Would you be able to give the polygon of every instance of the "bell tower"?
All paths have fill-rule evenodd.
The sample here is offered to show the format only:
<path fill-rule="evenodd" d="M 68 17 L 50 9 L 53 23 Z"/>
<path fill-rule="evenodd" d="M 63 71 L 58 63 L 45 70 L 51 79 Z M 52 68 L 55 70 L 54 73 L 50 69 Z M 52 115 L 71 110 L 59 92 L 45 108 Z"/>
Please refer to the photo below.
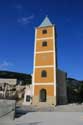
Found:
<path fill-rule="evenodd" d="M 55 27 L 51 22 L 48 17 L 46 17 L 39 27 L 38 26 L 35 30 L 35 39 L 34 54 L 34 58 L 33 75 L 33 102 L 31 103 L 35 104 L 39 104 L 40 102 L 44 102 L 51 105 L 56 105 L 56 70 L 57 66 L 56 61 L 57 63 L 56 54 L 56 42 Z"/>

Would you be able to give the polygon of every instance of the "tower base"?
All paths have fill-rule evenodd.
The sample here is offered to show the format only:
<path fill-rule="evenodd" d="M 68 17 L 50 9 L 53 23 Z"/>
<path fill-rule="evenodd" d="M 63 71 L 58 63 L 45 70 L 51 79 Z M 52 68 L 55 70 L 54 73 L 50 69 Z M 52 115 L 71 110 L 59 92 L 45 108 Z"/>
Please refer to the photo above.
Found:
<path fill-rule="evenodd" d="M 52 105 L 56 105 L 56 96 L 47 96 L 47 98 L 46 102 L 43 102 L 51 106 Z M 41 103 L 43 103 L 39 101 L 39 96 L 33 96 L 32 103 L 33 105 L 37 105 Z"/>

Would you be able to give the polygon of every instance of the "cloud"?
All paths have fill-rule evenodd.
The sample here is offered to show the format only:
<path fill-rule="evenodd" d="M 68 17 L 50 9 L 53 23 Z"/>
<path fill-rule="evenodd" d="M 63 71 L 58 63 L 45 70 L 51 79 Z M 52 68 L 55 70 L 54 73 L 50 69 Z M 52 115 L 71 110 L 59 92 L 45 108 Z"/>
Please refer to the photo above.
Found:
<path fill-rule="evenodd" d="M 4 62 L 0 63 L 0 70 L 5 70 L 9 68 L 11 66 L 13 66 L 13 63 L 6 61 L 2 61 Z"/>
<path fill-rule="evenodd" d="M 31 22 L 34 18 L 36 16 L 32 15 L 27 17 L 22 17 L 17 20 L 18 22 L 18 23 L 22 24 L 26 24 L 31 23 Z"/>

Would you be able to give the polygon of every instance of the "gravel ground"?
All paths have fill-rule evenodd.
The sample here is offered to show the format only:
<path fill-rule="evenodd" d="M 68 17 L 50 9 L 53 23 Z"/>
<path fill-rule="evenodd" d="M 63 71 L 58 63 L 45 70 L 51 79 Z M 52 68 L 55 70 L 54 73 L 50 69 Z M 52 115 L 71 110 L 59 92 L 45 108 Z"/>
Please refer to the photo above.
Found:
<path fill-rule="evenodd" d="M 81 112 L 76 113 L 78 112 L 71 112 L 73 113 L 69 112 L 30 112 L 32 113 L 28 113 L 18 118 L 13 121 L 5 119 L 4 120 L 0 120 L 0 125 L 83 125 L 83 113 Z"/>
<path fill-rule="evenodd" d="M 67 104 L 69 105 L 64 105 L 56 106 L 54 109 L 54 111 L 61 112 L 83 112 L 83 104 Z"/>
<path fill-rule="evenodd" d="M 16 108 L 16 115 L 18 115 L 17 117 L 20 117 L 18 116 L 24 114 L 25 114 L 29 112 L 83 112 L 83 104 L 75 104 L 61 105 L 57 106 L 53 107 L 55 106 L 51 106 L 44 104 L 36 106 L 34 106 L 30 105 L 32 106 L 21 106 Z"/>
<path fill-rule="evenodd" d="M 53 107 L 43 105 L 37 106 L 39 107 L 33 106 L 27 106 L 17 107 L 16 111 L 17 113 L 18 115 L 19 113 L 18 117 L 16 117 L 14 121 L 8 120 L 6 118 L 0 119 L 0 125 L 83 125 L 83 104 L 71 104 L 67 105 L 62 105 L 54 107 L 52 106 Z"/>
<path fill-rule="evenodd" d="M 72 113 L 68 112 L 32 112 L 34 113 L 29 113 L 23 116 L 18 119 L 15 120 L 16 124 L 17 125 L 83 125 L 83 113 L 79 113 L 73 112 Z"/>

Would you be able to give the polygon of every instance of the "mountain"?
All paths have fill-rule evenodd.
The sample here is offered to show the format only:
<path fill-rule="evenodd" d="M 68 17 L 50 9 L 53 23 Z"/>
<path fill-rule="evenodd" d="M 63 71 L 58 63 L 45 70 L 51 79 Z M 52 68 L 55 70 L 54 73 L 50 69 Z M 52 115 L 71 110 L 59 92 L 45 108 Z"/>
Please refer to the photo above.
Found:
<path fill-rule="evenodd" d="M 22 73 L 9 71 L 0 71 L 0 78 L 10 78 L 15 79 L 22 80 L 26 82 L 31 84 L 32 78 L 33 77 L 29 74 Z"/>

